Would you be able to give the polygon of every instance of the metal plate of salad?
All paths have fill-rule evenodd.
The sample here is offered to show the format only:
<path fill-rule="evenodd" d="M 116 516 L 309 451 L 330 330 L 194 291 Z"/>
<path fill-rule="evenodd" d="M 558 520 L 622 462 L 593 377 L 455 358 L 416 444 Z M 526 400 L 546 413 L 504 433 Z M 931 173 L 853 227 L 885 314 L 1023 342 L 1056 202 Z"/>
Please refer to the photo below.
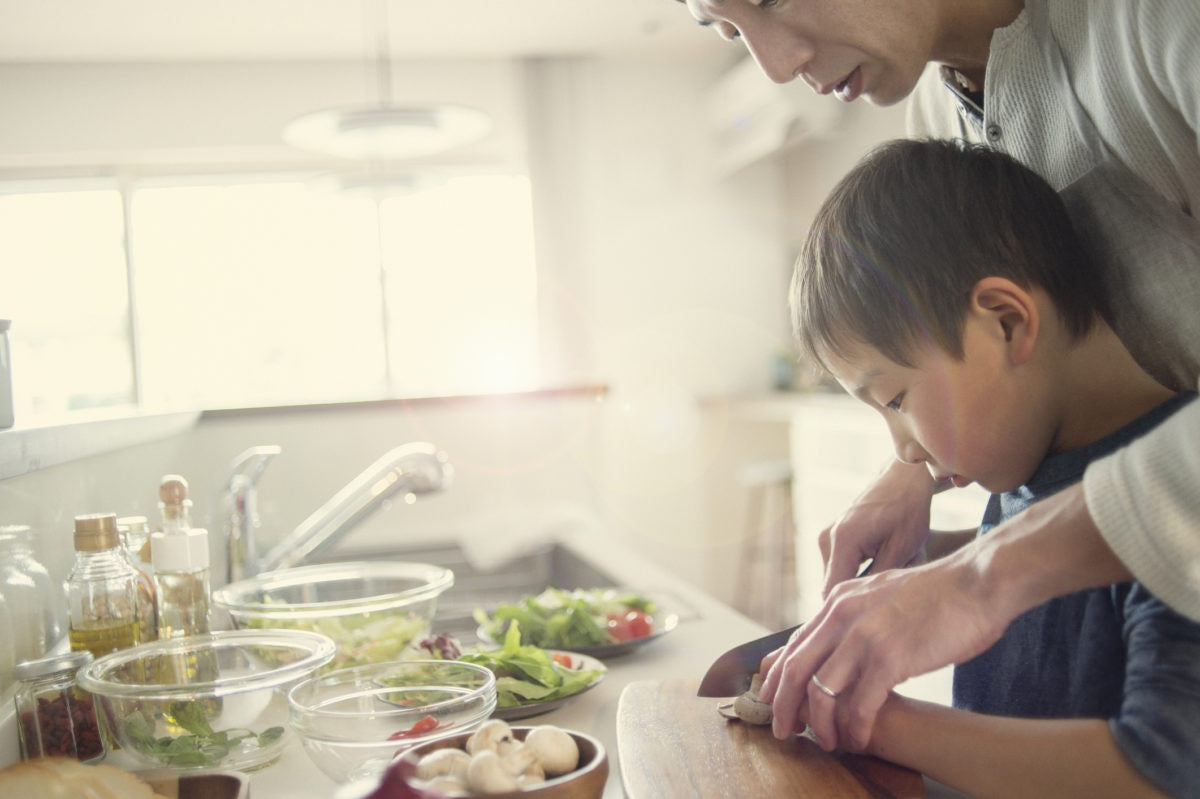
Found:
<path fill-rule="evenodd" d="M 660 608 L 657 602 L 639 593 L 616 588 L 564 589 L 551 587 L 538 594 L 496 607 L 490 615 L 482 609 L 475 610 L 478 637 L 485 642 L 498 642 L 513 624 L 519 624 L 524 642 L 535 646 L 566 651 L 602 659 L 628 654 L 674 629 L 679 617 Z"/>

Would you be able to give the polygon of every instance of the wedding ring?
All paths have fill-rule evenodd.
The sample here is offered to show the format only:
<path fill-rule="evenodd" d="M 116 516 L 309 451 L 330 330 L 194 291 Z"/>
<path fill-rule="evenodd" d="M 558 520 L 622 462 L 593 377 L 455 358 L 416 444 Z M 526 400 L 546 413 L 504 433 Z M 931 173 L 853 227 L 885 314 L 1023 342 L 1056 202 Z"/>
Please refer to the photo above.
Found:
<path fill-rule="evenodd" d="M 836 699 L 838 698 L 838 693 L 822 683 L 822 682 L 814 672 L 811 679 L 813 683 L 817 688 L 820 691 L 831 698 Z"/>

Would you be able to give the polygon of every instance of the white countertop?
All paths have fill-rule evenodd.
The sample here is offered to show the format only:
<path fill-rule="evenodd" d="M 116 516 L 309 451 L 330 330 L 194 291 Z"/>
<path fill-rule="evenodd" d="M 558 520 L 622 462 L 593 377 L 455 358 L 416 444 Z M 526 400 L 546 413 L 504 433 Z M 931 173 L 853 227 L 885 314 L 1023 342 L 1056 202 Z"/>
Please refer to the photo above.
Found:
<path fill-rule="evenodd" d="M 630 654 L 606 661 L 609 670 L 602 683 L 555 711 L 519 722 L 523 724 L 551 724 L 588 733 L 601 740 L 607 751 L 611 768 L 603 799 L 624 799 L 616 737 L 616 718 L 620 695 L 625 686 L 633 681 L 676 678 L 700 678 L 713 660 L 731 647 L 767 633 L 767 629 L 615 542 L 583 536 L 563 542 L 610 574 L 620 575 L 629 588 L 656 595 L 681 617 L 676 629 Z M 312 763 L 294 736 L 279 761 L 251 775 L 251 794 L 254 799 L 332 799 L 338 786 Z M 949 701 L 949 671 L 943 671 L 905 683 L 901 691 L 907 695 L 945 703 Z M 956 797 L 960 794 L 926 779 L 927 795 L 932 799 Z M 15 726 L 12 715 L 0 714 L 0 728 Z M 10 739 L 15 746 L 15 729 L 0 729 L 0 739 Z M 13 751 L 0 765 L 15 759 Z M 119 755 L 110 760 L 121 766 Z"/>
<path fill-rule="evenodd" d="M 603 742 L 609 758 L 610 772 L 603 799 L 624 799 L 616 737 L 616 718 L 620 694 L 626 685 L 637 680 L 700 677 L 715 658 L 732 647 L 770 631 L 657 566 L 612 542 L 580 538 L 565 543 L 612 575 L 622 575 L 626 586 L 662 597 L 681 618 L 675 630 L 631 654 L 606 661 L 609 671 L 602 683 L 555 711 L 518 722 L 522 724 L 551 724 L 588 733 Z M 311 763 L 297 741 L 293 743 L 277 763 L 251 776 L 251 794 L 256 799 L 331 799 L 337 786 Z M 903 694 L 945 703 L 949 701 L 948 670 L 914 680 L 902 687 Z M 926 779 L 927 796 L 931 799 L 958 797 L 959 793 Z"/>

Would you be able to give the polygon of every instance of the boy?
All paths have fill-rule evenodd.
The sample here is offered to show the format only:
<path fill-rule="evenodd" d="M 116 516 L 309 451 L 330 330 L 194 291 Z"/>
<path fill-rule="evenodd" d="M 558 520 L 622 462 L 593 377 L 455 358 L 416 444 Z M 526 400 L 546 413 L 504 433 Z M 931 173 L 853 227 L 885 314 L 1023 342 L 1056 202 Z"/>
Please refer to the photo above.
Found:
<path fill-rule="evenodd" d="M 998 152 L 949 141 L 888 143 L 865 159 L 837 186 L 816 217 L 792 283 L 793 320 L 802 350 L 855 396 L 882 413 L 901 461 L 924 464 L 935 480 L 979 484 L 993 492 L 978 534 L 1081 478 L 1086 465 L 1146 433 L 1195 398 L 1166 389 L 1141 370 L 1110 328 L 1111 303 L 1091 274 L 1059 196 L 1036 174 Z M 891 695 L 879 715 L 866 750 L 977 796 L 1200 796 L 1200 630 L 1134 582 L 1067 595 L 1022 614 L 992 648 L 955 669 L 954 710 Z M 797 728 L 809 687 L 790 683 L 786 658 L 769 674 L 763 697 L 774 702 L 777 734 Z M 838 694 L 817 687 L 836 703 Z"/>

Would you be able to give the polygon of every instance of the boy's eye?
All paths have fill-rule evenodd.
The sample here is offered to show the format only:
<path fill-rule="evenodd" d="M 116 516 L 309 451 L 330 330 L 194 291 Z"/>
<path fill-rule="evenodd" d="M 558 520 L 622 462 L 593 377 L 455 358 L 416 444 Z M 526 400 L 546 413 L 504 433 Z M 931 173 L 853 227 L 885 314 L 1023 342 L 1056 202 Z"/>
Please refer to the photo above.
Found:
<path fill-rule="evenodd" d="M 899 411 L 905 394 L 900 393 L 887 403 L 885 407 L 890 410 Z"/>

